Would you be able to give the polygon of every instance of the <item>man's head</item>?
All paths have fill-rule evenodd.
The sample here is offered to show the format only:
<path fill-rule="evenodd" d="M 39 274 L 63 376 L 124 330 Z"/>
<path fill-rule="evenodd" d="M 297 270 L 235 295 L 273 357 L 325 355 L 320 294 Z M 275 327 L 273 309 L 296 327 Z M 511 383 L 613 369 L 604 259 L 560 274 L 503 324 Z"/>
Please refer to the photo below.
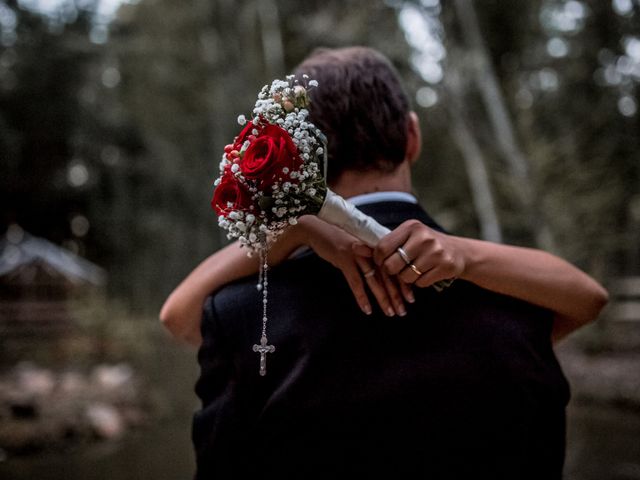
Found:
<path fill-rule="evenodd" d="M 350 47 L 339 49 L 317 49 L 297 67 L 295 73 L 299 77 L 306 74 L 319 82 L 319 87 L 311 92 L 310 118 L 329 138 L 329 158 L 328 181 L 331 186 L 345 171 L 377 171 L 383 173 L 392 173 L 407 158 L 407 144 L 411 118 L 408 98 L 395 69 L 387 58 L 373 49 L 362 47 Z"/>

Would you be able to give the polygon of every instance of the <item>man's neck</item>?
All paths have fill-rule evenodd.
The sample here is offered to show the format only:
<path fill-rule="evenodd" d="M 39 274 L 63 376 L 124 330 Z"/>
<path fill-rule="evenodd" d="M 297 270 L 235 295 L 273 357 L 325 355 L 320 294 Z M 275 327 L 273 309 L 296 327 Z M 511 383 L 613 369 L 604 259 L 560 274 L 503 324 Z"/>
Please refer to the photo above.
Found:
<path fill-rule="evenodd" d="M 333 191 L 345 198 L 351 197 L 368 193 L 383 191 L 397 191 L 410 193 L 412 191 L 411 182 L 410 167 L 407 162 L 403 162 L 395 171 L 388 173 L 377 171 L 365 171 L 365 172 L 349 170 L 342 173 L 338 179 L 331 187 Z"/>

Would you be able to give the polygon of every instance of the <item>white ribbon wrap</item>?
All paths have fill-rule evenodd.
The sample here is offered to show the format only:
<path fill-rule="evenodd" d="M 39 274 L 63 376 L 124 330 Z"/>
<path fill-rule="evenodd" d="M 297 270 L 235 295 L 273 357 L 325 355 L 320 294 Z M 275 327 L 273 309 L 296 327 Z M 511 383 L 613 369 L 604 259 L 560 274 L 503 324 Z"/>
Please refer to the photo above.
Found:
<path fill-rule="evenodd" d="M 326 197 L 323 205 L 317 216 L 323 220 L 339 227 L 362 241 L 371 247 L 375 247 L 378 243 L 380 239 L 387 235 L 390 231 L 387 227 L 383 226 L 371 217 L 363 213 L 350 203 L 340 196 L 328 189 Z"/>

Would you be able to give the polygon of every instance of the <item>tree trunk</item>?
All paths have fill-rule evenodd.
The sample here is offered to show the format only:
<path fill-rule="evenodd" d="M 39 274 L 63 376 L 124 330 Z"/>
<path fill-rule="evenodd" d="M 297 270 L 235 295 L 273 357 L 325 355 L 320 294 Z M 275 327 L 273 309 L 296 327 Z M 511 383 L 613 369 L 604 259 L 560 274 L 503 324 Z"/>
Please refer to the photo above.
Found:
<path fill-rule="evenodd" d="M 515 136 L 514 129 L 487 49 L 480 28 L 474 5 L 472 0 L 454 0 L 455 10 L 461 24 L 461 30 L 470 51 L 471 64 L 474 74 L 475 81 L 480 92 L 491 122 L 500 151 L 508 163 L 511 174 L 517 185 L 516 191 L 527 219 L 527 223 L 534 235 L 537 245 L 549 250 L 556 250 L 554 241 L 537 200 L 534 189 L 528 161 L 521 149 Z"/>
<path fill-rule="evenodd" d="M 452 126 L 452 136 L 463 156 L 471 190 L 473 203 L 480 226 L 481 237 L 486 240 L 496 242 L 502 242 L 502 233 L 493 196 L 485 160 L 481 149 L 464 117 L 462 105 L 459 100 L 462 94 L 458 74 L 450 68 L 447 74 L 445 85 L 447 95 L 445 99 Z"/>
<path fill-rule="evenodd" d="M 271 79 L 284 76 L 286 72 L 285 71 L 284 50 L 280 25 L 277 5 L 274 0 L 261 0 L 256 2 L 261 29 L 263 50 L 263 54 L 266 67 L 266 71 Z"/>

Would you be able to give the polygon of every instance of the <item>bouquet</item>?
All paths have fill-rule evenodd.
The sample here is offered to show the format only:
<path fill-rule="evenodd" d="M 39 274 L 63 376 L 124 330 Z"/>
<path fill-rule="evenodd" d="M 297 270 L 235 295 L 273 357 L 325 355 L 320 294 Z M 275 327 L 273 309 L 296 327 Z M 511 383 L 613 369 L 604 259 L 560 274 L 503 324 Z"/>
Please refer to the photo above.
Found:
<path fill-rule="evenodd" d="M 329 189 L 326 184 L 327 138 L 309 119 L 309 92 L 318 86 L 318 82 L 303 74 L 301 82 L 291 75 L 284 80 L 275 80 L 261 89 L 250 121 L 243 115 L 238 116 L 238 123 L 244 127 L 233 143 L 226 146 L 220 164 L 220 176 L 214 181 L 215 189 L 211 204 L 218 216 L 219 226 L 226 230 L 228 238 L 237 238 L 242 245 L 261 255 L 261 273 L 258 287 L 264 295 L 263 327 L 260 344 L 254 345 L 254 351 L 260 353 L 260 375 L 266 374 L 266 354 L 276 349 L 268 344 L 266 336 L 267 278 L 267 253 L 269 245 L 290 225 L 295 225 L 299 216 L 311 214 L 341 228 L 373 248 L 390 230 L 362 212 Z M 441 282 L 434 287 L 441 290 L 446 284 Z"/>
<path fill-rule="evenodd" d="M 211 204 L 218 216 L 218 224 L 228 232 L 228 238 L 236 238 L 244 245 L 255 251 L 264 250 L 287 226 L 296 224 L 299 216 L 307 214 L 317 215 L 324 220 L 338 226 L 373 247 L 391 231 L 358 210 L 326 186 L 326 138 L 319 129 L 308 120 L 309 91 L 319 85 L 304 75 L 302 85 L 291 74 L 286 81 L 274 80 L 271 86 L 265 85 L 260 92 L 250 122 L 241 114 L 237 122 L 245 127 L 230 145 L 226 145 L 220 166 L 220 177 L 213 183 L 216 187 Z"/>

